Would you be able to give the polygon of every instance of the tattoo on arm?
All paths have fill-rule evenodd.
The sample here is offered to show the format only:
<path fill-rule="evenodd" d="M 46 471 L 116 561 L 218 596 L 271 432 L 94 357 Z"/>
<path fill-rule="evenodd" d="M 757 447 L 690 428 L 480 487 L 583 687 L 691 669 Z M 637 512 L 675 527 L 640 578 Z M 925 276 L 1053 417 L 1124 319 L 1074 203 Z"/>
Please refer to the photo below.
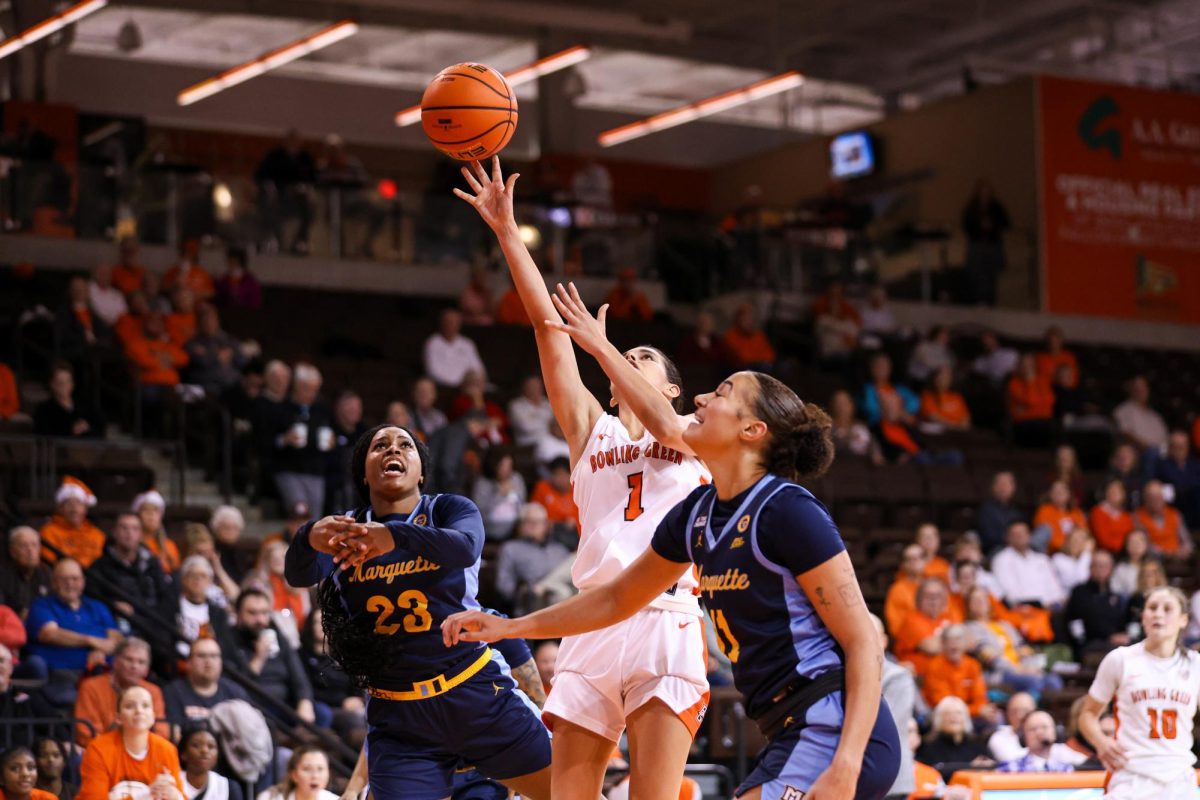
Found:
<path fill-rule="evenodd" d="M 526 693 L 539 709 L 544 706 L 546 699 L 544 687 L 534 661 L 531 660 L 511 671 L 520 689 Z"/>
<path fill-rule="evenodd" d="M 833 604 L 825 597 L 824 587 L 817 586 L 816 591 L 818 601 L 821 606 L 827 608 Z"/>
<path fill-rule="evenodd" d="M 838 592 L 844 604 L 848 607 L 854 607 L 863 603 L 861 592 L 860 592 L 857 581 L 853 579 L 838 586 Z"/>

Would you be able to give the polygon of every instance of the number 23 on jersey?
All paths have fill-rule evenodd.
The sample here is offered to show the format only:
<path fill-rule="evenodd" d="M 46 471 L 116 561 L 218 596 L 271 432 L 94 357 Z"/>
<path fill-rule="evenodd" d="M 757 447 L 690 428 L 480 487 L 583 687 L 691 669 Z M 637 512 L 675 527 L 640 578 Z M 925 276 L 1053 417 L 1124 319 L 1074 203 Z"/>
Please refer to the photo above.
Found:
<path fill-rule="evenodd" d="M 430 630 L 432 623 L 432 617 L 428 610 L 428 601 L 425 594 L 417 590 L 408 590 L 399 595 L 395 602 L 383 595 L 373 595 L 367 600 L 366 609 L 370 612 L 378 612 L 378 616 L 374 627 L 374 633 L 390 636 L 396 634 L 402 626 L 406 633 L 420 633 Z M 411 611 L 398 622 L 388 623 L 388 621 L 398 609 Z"/>

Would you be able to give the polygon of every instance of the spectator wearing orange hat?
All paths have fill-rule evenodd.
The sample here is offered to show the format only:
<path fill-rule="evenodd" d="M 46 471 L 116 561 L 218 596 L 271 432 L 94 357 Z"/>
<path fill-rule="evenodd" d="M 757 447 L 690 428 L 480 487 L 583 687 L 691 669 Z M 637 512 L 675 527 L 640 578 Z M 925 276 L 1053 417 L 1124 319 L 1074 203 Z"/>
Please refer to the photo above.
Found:
<path fill-rule="evenodd" d="M 168 270 L 163 279 L 161 289 L 166 292 L 171 292 L 178 287 L 186 287 L 193 292 L 195 299 L 202 301 L 211 300 L 215 294 L 215 283 L 210 274 L 199 265 L 199 243 L 194 240 L 187 240 L 180 246 L 180 261 Z"/>
<path fill-rule="evenodd" d="M 163 522 L 165 507 L 165 500 L 161 493 L 153 488 L 137 495 L 132 502 L 131 511 L 138 516 L 142 524 L 143 534 L 142 544 L 155 556 L 159 559 L 163 572 L 169 575 L 174 573 L 181 566 L 182 560 L 177 545 L 167 534 Z"/>
<path fill-rule="evenodd" d="M 618 273 L 617 283 L 606 296 L 604 302 L 609 306 L 606 318 L 617 320 L 637 320 L 648 321 L 653 317 L 653 311 L 646 296 L 637 286 L 637 274 L 632 268 L 626 267 Z"/>
<path fill-rule="evenodd" d="M 773 369 L 777 356 L 776 352 L 765 334 L 757 324 L 754 307 L 750 302 L 739 305 L 735 313 L 733 323 L 726 332 L 723 339 L 724 346 L 735 367 L 758 369 L 769 372 Z"/>
<path fill-rule="evenodd" d="M 51 563 L 56 563 L 60 553 L 79 562 L 86 569 L 102 554 L 106 540 L 105 534 L 87 519 L 87 510 L 96 505 L 97 499 L 89 487 L 80 480 L 68 474 L 55 494 L 56 512 L 42 528 L 40 534 L 43 543 L 42 558 Z M 51 550 L 46 544 L 56 549 Z"/>
<path fill-rule="evenodd" d="M 118 263 L 112 267 L 112 284 L 126 295 L 143 288 L 146 271 L 144 267 L 138 263 L 138 242 L 132 237 L 124 237 L 118 245 Z"/>
<path fill-rule="evenodd" d="M 1192 554 L 1194 546 L 1190 533 L 1181 513 L 1167 502 L 1164 484 L 1156 479 L 1146 483 L 1143 489 L 1143 504 L 1131 515 L 1136 528 L 1146 533 L 1153 548 L 1164 555 L 1171 557 L 1186 558 Z"/>

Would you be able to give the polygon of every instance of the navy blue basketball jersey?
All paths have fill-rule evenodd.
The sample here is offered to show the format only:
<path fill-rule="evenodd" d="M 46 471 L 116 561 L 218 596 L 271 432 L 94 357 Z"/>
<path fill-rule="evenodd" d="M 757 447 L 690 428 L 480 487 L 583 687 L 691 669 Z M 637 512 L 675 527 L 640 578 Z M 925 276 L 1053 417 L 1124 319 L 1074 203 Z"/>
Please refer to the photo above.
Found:
<path fill-rule="evenodd" d="M 362 565 L 342 571 L 335 568 L 332 557 L 314 550 L 308 540 L 312 522 L 299 529 L 287 552 L 287 580 L 294 586 L 312 586 L 332 573 L 348 615 L 372 620 L 375 635 L 396 639 L 397 655 L 375 673 L 376 688 L 404 690 L 408 684 L 452 671 L 459 662 L 470 664 L 484 644 L 463 642 L 447 649 L 443 642 L 440 627 L 445 618 L 458 611 L 481 608 L 476 598 L 484 531 L 480 512 L 471 500 L 454 494 L 424 495 L 411 513 L 373 519 L 369 508 L 352 513 L 359 522 L 375 521 L 386 525 L 395 540 L 395 549 Z"/>
<path fill-rule="evenodd" d="M 843 665 L 842 652 L 795 577 L 821 564 L 846 548 L 826 508 L 806 489 L 769 474 L 746 491 L 728 501 L 719 501 L 713 485 L 699 487 L 668 513 L 658 527 L 651 543 L 656 553 L 671 561 L 696 564 L 700 573 L 700 598 L 712 621 L 721 650 L 732 662 L 735 685 L 746 698 L 748 714 L 759 717 L 782 687 L 796 676 L 811 678 Z"/>

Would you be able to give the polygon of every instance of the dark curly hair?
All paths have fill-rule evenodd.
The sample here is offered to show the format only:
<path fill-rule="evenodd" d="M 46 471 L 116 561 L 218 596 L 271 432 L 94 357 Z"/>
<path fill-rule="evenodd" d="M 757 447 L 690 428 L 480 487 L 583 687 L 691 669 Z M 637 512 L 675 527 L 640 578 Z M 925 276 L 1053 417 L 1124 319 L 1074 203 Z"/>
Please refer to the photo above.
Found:
<path fill-rule="evenodd" d="M 366 458 L 371 442 L 380 431 L 387 428 L 398 428 L 408 434 L 415 443 L 421 466 L 420 485 L 423 485 L 431 470 L 429 451 L 417 434 L 405 427 L 384 423 L 373 427 L 360 436 L 353 447 L 350 463 L 352 481 L 364 506 L 370 505 L 370 495 L 365 476 L 366 472 Z"/>
<path fill-rule="evenodd" d="M 757 382 L 759 391 L 753 403 L 755 415 L 769 426 L 769 440 L 762 455 L 764 467 L 772 473 L 793 481 L 809 480 L 820 477 L 829 467 L 833 460 L 835 451 L 832 435 L 832 420 L 823 409 L 812 403 L 805 403 L 786 385 L 774 377 L 758 372 L 750 372 Z"/>
<path fill-rule="evenodd" d="M 373 616 L 363 612 L 351 615 L 348 611 L 337 583 L 336 571 L 318 584 L 317 601 L 322 611 L 322 628 L 326 643 L 328 656 L 336 662 L 358 689 L 367 689 L 375 685 L 374 677 L 376 671 L 398 658 L 399 638 L 375 635 Z"/>

